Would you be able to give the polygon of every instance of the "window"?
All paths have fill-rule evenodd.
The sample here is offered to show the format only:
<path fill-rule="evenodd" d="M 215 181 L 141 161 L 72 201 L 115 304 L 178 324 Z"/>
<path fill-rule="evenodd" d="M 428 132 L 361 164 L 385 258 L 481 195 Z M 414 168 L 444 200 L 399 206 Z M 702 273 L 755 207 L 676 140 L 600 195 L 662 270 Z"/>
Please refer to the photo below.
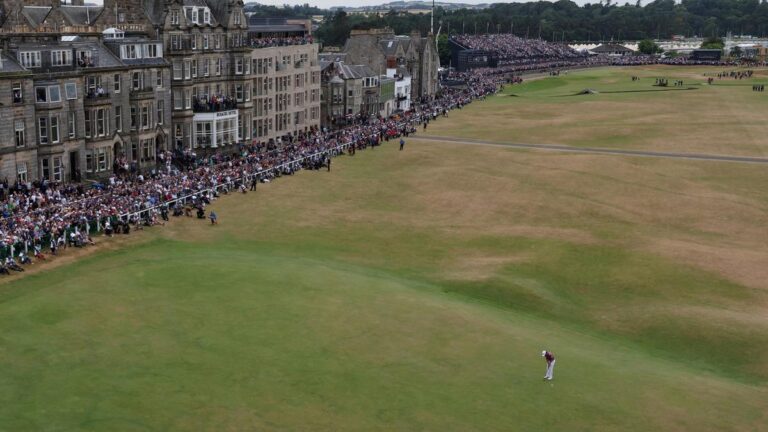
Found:
<path fill-rule="evenodd" d="M 193 78 L 196 78 L 198 74 L 198 65 L 197 60 L 192 60 L 191 63 L 191 74 Z"/>
<path fill-rule="evenodd" d="M 121 132 L 122 132 L 122 106 L 118 105 L 117 104 L 114 108 L 115 112 L 114 117 L 115 117 L 115 121 L 116 131 Z"/>
<path fill-rule="evenodd" d="M 23 94 L 22 85 L 19 81 L 19 83 L 13 83 L 12 86 L 12 97 L 13 103 L 22 103 L 23 101 Z"/>
<path fill-rule="evenodd" d="M 221 35 L 216 35 L 214 40 L 215 42 L 215 49 L 220 49 L 221 47 Z"/>
<path fill-rule="evenodd" d="M 192 35 L 190 39 L 191 44 L 191 48 L 192 50 L 196 50 L 197 48 L 197 37 L 196 35 Z"/>
<path fill-rule="evenodd" d="M 208 59 L 204 59 L 202 64 L 203 66 L 203 76 L 208 77 L 210 74 L 210 60 Z"/>
<path fill-rule="evenodd" d="M 72 139 L 76 138 L 76 113 L 74 112 L 69 112 L 68 115 L 68 138 Z"/>
<path fill-rule="evenodd" d="M 243 94 L 243 85 L 239 84 L 238 83 L 235 87 L 235 93 L 236 99 L 238 102 L 242 102 L 243 100 L 244 95 Z"/>
<path fill-rule="evenodd" d="M 171 34 L 171 49 L 174 50 L 181 50 L 182 48 L 182 42 L 181 35 L 177 34 L 173 34 L 172 36 Z"/>
<path fill-rule="evenodd" d="M 114 74 L 113 79 L 113 89 L 115 93 L 120 93 L 121 89 L 121 75 L 119 74 Z"/>
<path fill-rule="evenodd" d="M 38 120 L 38 135 L 40 144 L 48 144 L 48 119 L 44 117 L 40 117 Z"/>
<path fill-rule="evenodd" d="M 131 106 L 130 111 L 131 130 L 135 130 L 137 127 L 137 118 L 138 112 L 137 114 L 137 109 L 135 106 Z"/>
<path fill-rule="evenodd" d="M 179 17 L 180 15 L 178 10 L 173 10 L 171 13 L 171 24 L 174 25 L 179 25 L 180 19 L 179 21 Z"/>
<path fill-rule="evenodd" d="M 66 99 L 68 100 L 72 100 L 77 99 L 77 90 L 76 83 L 66 83 L 65 86 L 65 91 Z"/>
<path fill-rule="evenodd" d="M 183 98 L 182 91 L 178 89 L 174 89 L 173 92 L 173 109 L 176 110 L 182 110 L 183 108 Z"/>
<path fill-rule="evenodd" d="M 156 105 L 157 110 L 156 112 L 157 118 L 156 123 L 161 126 L 164 122 L 164 100 L 158 100 L 157 103 L 157 107 Z"/>
<path fill-rule="evenodd" d="M 218 59 L 216 59 L 215 68 L 215 74 L 216 76 L 220 76 L 221 75 L 222 59 L 220 58 Z"/>
<path fill-rule="evenodd" d="M 105 119 L 105 109 L 96 109 L 96 136 L 103 136 L 107 134 L 107 129 Z"/>
<path fill-rule="evenodd" d="M 241 23 L 241 14 L 239 13 L 235 13 L 234 16 L 234 24 L 236 25 L 240 25 Z"/>
<path fill-rule="evenodd" d="M 97 166 L 98 171 L 105 171 L 107 168 L 107 149 L 105 148 L 101 148 L 97 150 L 98 159 L 97 157 L 98 164 L 98 168 Z"/>
<path fill-rule="evenodd" d="M 57 115 L 55 115 L 50 117 L 50 124 L 51 142 L 53 143 L 57 143 L 60 141 L 59 132 L 59 124 L 58 120 L 59 120 Z"/>
<path fill-rule="evenodd" d="M 84 112 L 85 128 L 85 136 L 86 138 L 90 138 L 92 134 L 91 114 L 89 110 L 85 110 Z"/>
<path fill-rule="evenodd" d="M 18 182 L 22 183 L 26 183 L 27 181 L 27 166 L 26 162 L 18 162 L 17 165 L 17 176 Z"/>
<path fill-rule="evenodd" d="M 150 125 L 149 118 L 149 107 L 145 105 L 141 107 L 141 123 L 142 129 L 149 129 Z"/>
<path fill-rule="evenodd" d="M 141 72 L 133 72 L 132 77 L 132 82 L 133 90 L 143 90 L 144 85 L 143 84 L 143 73 Z"/>
<path fill-rule="evenodd" d="M 205 50 L 209 49 L 209 35 L 205 34 L 204 36 L 203 34 L 203 49 L 205 49 Z"/>
<path fill-rule="evenodd" d="M 192 8 L 191 13 L 191 21 L 194 23 L 198 23 L 198 12 L 197 8 Z"/>
<path fill-rule="evenodd" d="M 163 86 L 163 71 L 161 70 L 156 70 L 156 87 L 158 88 L 162 88 Z"/>
<path fill-rule="evenodd" d="M 48 158 L 44 158 L 40 160 L 41 168 L 41 179 L 46 179 L 46 180 L 50 178 L 49 160 Z"/>
<path fill-rule="evenodd" d="M 51 62 L 52 66 L 68 66 L 72 64 L 72 52 L 65 50 L 56 50 L 51 52 Z"/>
<path fill-rule="evenodd" d="M 60 88 L 57 84 L 56 86 L 50 86 L 48 87 L 49 97 L 49 102 L 53 103 L 56 102 L 61 102 L 61 99 Z"/>
<path fill-rule="evenodd" d="M 159 57 L 158 52 L 158 45 L 154 44 L 148 44 L 147 46 L 146 44 L 147 52 L 147 57 L 151 58 L 155 58 Z"/>
<path fill-rule="evenodd" d="M 185 80 L 189 80 L 191 77 L 191 60 L 186 60 L 184 63 L 185 74 L 184 77 Z"/>
<path fill-rule="evenodd" d="M 60 182 L 63 180 L 63 165 L 61 156 L 55 156 L 53 159 L 53 181 Z"/>
<path fill-rule="evenodd" d="M 235 74 L 239 75 L 243 74 L 243 59 L 239 58 L 235 60 Z"/>
<path fill-rule="evenodd" d="M 99 76 L 91 75 L 86 77 L 86 92 L 89 93 L 97 94 L 98 89 L 101 88 L 101 77 Z"/>
<path fill-rule="evenodd" d="M 204 9 L 203 16 L 203 20 L 205 24 L 210 23 L 210 13 L 208 9 Z"/>
<path fill-rule="evenodd" d="M 24 120 L 18 119 L 14 121 L 15 142 L 17 147 L 25 147 L 25 124 Z"/>
<path fill-rule="evenodd" d="M 181 62 L 175 61 L 174 60 L 173 67 L 173 79 L 176 80 L 181 80 L 183 72 L 182 71 L 182 66 Z"/>
<path fill-rule="evenodd" d="M 122 48 L 124 49 L 124 53 L 123 58 L 126 59 L 135 59 L 139 58 L 137 52 L 136 45 L 126 45 Z"/>
<path fill-rule="evenodd" d="M 48 101 L 47 92 L 47 91 L 46 87 L 36 87 L 35 90 L 36 98 L 36 102 L 40 103 L 44 103 Z"/>
<path fill-rule="evenodd" d="M 19 52 L 19 61 L 22 66 L 29 68 L 40 67 L 41 65 L 41 53 L 38 51 L 29 51 L 25 52 Z"/>
<path fill-rule="evenodd" d="M 141 140 L 141 161 L 150 161 L 154 159 L 155 149 L 155 145 L 154 138 L 145 140 Z"/>

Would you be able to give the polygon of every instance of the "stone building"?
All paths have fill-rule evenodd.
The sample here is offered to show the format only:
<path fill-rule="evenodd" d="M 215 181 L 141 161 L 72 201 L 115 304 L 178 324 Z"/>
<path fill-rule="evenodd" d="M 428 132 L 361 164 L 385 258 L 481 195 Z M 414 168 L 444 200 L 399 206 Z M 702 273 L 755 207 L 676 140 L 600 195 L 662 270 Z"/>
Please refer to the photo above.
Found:
<path fill-rule="evenodd" d="M 319 127 L 321 118 L 321 75 L 317 44 L 302 44 L 253 49 L 251 59 L 252 63 L 251 70 L 253 82 L 253 103 L 251 136 L 257 140 L 263 141 Z"/>
<path fill-rule="evenodd" d="M 376 116 L 384 108 L 380 102 L 379 86 L 381 77 L 367 65 L 349 65 L 339 58 L 323 55 L 321 59 L 322 102 L 321 109 L 322 124 L 327 127 L 344 125 L 354 118 Z"/>
<path fill-rule="evenodd" d="M 439 59 L 433 35 L 422 37 L 418 31 L 406 36 L 397 35 L 389 29 L 353 30 L 343 49 L 346 54 L 346 63 L 365 65 L 380 74 L 385 74 L 387 69 L 396 68 L 402 68 L 411 78 L 411 99 L 416 100 L 421 98 L 434 96 L 438 88 L 438 77 Z"/>
<path fill-rule="evenodd" d="M 0 125 L 0 177 L 12 179 L 66 181 L 106 175 L 117 169 L 145 170 L 155 167 L 164 150 L 195 149 L 199 152 L 234 151 L 234 144 L 256 139 L 266 140 L 320 126 L 320 68 L 317 59 L 317 45 L 312 43 L 310 22 L 306 20 L 289 20 L 249 23 L 240 0 L 103 0 L 103 6 L 86 6 L 83 0 L 0 0 L 0 89 L 10 102 L 0 106 L 0 118 L 9 120 Z"/>

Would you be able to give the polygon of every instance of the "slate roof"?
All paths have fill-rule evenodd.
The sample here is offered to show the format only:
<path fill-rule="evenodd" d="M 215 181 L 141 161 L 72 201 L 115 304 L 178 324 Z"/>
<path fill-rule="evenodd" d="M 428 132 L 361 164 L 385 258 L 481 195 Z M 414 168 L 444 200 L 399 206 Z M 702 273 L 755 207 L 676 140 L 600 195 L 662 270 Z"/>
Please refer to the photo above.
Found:
<path fill-rule="evenodd" d="M 68 20 L 71 25 L 89 25 L 93 24 L 103 11 L 104 7 L 94 6 L 79 6 L 63 5 L 59 8 L 63 16 Z"/>
<path fill-rule="evenodd" d="M 377 75 L 371 68 L 366 65 L 347 65 L 340 62 L 339 65 L 340 73 L 343 78 L 350 79 L 357 79 L 367 77 L 375 76 Z"/>
<path fill-rule="evenodd" d="M 22 13 L 33 27 L 37 27 L 43 22 L 50 12 L 52 8 L 51 7 L 35 6 L 24 6 L 22 9 Z"/>
<path fill-rule="evenodd" d="M 0 52 L 0 63 L 2 67 L 0 67 L 0 73 L 15 73 L 22 72 L 26 71 L 14 58 L 10 56 L 3 52 Z"/>
<path fill-rule="evenodd" d="M 156 0 L 144 0 L 144 9 L 150 20 L 154 24 L 163 24 L 165 16 L 164 2 Z"/>

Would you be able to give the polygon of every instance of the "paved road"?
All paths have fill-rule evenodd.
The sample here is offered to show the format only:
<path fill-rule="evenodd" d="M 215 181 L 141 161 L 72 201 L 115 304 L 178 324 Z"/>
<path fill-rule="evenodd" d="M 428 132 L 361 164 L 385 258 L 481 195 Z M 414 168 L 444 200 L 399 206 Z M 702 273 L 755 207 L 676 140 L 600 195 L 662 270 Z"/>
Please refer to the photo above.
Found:
<path fill-rule="evenodd" d="M 426 135 L 417 135 L 414 139 L 472 145 L 492 146 L 525 149 L 564 152 L 598 154 L 649 157 L 673 159 L 682 159 L 727 162 L 762 164 L 768 164 L 768 158 L 710 154 L 661 152 L 650 151 L 581 147 L 576 147 L 565 145 L 541 144 L 507 143 L 464 138 L 447 137 Z"/>

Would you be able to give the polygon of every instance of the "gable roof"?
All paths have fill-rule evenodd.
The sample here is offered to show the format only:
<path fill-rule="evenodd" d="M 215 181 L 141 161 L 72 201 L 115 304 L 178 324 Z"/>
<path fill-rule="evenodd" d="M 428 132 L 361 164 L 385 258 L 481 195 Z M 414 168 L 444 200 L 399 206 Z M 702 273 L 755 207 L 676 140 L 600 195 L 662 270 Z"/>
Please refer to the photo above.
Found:
<path fill-rule="evenodd" d="M 24 6 L 22 9 L 22 14 L 27 20 L 31 26 L 36 27 L 43 23 L 49 14 L 53 7 L 39 6 Z"/>
<path fill-rule="evenodd" d="M 98 6 L 78 6 L 64 5 L 59 8 L 63 15 L 70 25 L 92 25 L 101 14 L 105 8 Z"/>

